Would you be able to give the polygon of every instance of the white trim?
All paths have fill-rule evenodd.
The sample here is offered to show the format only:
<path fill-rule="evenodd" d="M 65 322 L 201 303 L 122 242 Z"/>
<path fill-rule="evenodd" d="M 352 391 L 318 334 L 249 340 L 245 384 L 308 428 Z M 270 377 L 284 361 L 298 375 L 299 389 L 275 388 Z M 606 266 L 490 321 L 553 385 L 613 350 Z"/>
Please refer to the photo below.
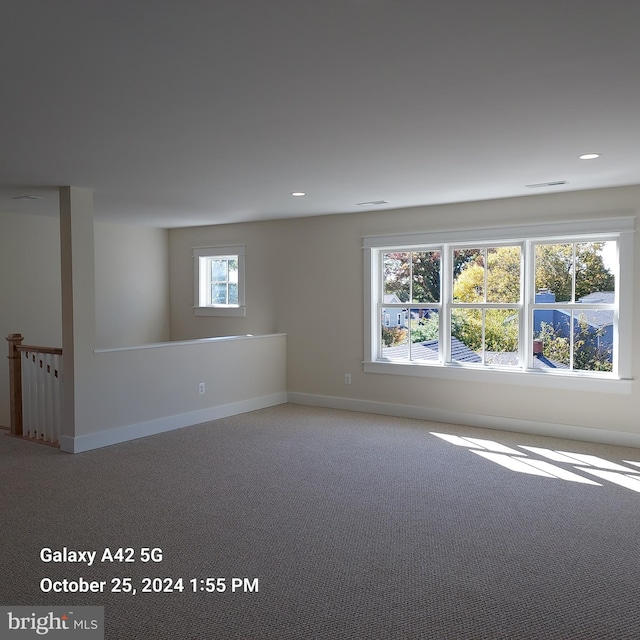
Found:
<path fill-rule="evenodd" d="M 104 353 L 120 351 L 126 351 L 166 347 L 181 346 L 214 342 L 220 342 L 242 340 L 261 339 L 271 337 L 283 337 L 288 334 L 283 333 L 278 333 L 274 334 L 263 334 L 255 335 L 249 334 L 245 335 L 225 336 L 188 340 L 151 343 L 121 347 L 95 349 L 93 353 Z"/>
<path fill-rule="evenodd" d="M 376 348 L 374 340 L 378 339 L 376 330 L 377 324 L 375 317 L 377 306 L 377 301 L 371 293 L 379 287 L 380 287 L 379 276 L 381 270 L 372 264 L 372 256 L 380 254 L 374 254 L 370 248 L 364 248 L 364 282 L 364 350 L 365 358 L 371 359 L 371 354 L 376 353 Z"/>
<path fill-rule="evenodd" d="M 622 217 L 600 218 L 568 222 L 557 222 L 538 224 L 506 225 L 458 230 L 447 230 L 387 235 L 363 236 L 363 248 L 379 248 L 403 246 L 412 247 L 435 245 L 442 243 L 453 244 L 463 244 L 468 242 L 493 241 L 522 241 L 522 239 L 538 237 L 543 238 L 557 236 L 586 236 L 598 234 L 633 232 L 635 228 L 635 216 L 627 215 Z"/>
<path fill-rule="evenodd" d="M 500 430 L 526 434 L 553 437 L 620 446 L 640 447 L 640 433 L 602 429 L 591 427 L 551 423 L 498 416 L 493 416 L 427 408 L 407 405 L 301 393 L 289 392 L 287 398 L 288 403 L 353 411 L 406 418 Z"/>
<path fill-rule="evenodd" d="M 442 322 L 449 322 L 450 313 L 455 304 L 451 302 L 448 279 L 442 277 L 442 273 L 450 273 L 451 267 L 448 247 L 478 243 L 514 243 L 522 246 L 521 261 L 533 242 L 552 242 L 570 238 L 571 242 L 601 240 L 617 240 L 620 261 L 616 277 L 616 301 L 619 305 L 614 350 L 614 371 L 604 379 L 596 373 L 584 375 L 572 370 L 570 374 L 544 377 L 531 369 L 532 349 L 529 348 L 531 323 L 528 313 L 534 301 L 533 274 L 531 261 L 527 263 L 521 289 L 527 315 L 520 313 L 520 330 L 526 332 L 520 340 L 519 361 L 525 366 L 506 374 L 520 373 L 533 377 L 531 382 L 516 377 L 505 382 L 538 386 L 558 386 L 563 389 L 573 389 L 630 393 L 630 380 L 632 376 L 631 347 L 632 338 L 633 258 L 633 233 L 635 229 L 635 215 L 626 215 L 622 217 L 602 217 L 580 221 L 531 224 L 363 237 L 363 251 L 365 282 L 364 289 L 365 304 L 364 371 L 369 372 L 429 377 L 440 376 L 460 379 L 460 368 L 451 363 L 448 341 L 440 339 L 440 363 L 426 366 L 415 361 L 392 363 L 375 359 L 379 354 L 379 302 L 375 292 L 381 292 L 380 274 L 382 269 L 376 262 L 385 250 L 420 250 L 419 248 L 442 246 L 441 291 L 440 336 L 445 335 Z M 469 367 L 470 379 L 489 382 L 491 370 Z M 448 370 L 455 373 L 441 373 Z"/>
<path fill-rule="evenodd" d="M 194 316 L 217 316 L 240 317 L 246 317 L 246 306 L 207 306 L 205 307 L 194 307 Z"/>
<path fill-rule="evenodd" d="M 75 437 L 69 436 L 60 436 L 60 450 L 70 453 L 79 453 L 183 428 L 219 419 L 286 403 L 287 399 L 286 391 L 274 394 L 263 396 L 166 417 L 156 419 L 140 423 L 104 430 L 95 433 Z"/>
<path fill-rule="evenodd" d="M 617 265 L 618 271 L 615 275 L 616 281 L 616 301 L 618 305 L 617 332 L 613 332 L 618 341 L 614 344 L 614 358 L 618 364 L 617 374 L 622 378 L 632 378 L 632 339 L 633 301 L 634 281 L 633 283 L 634 240 L 631 234 L 621 234 L 618 240 L 618 258 Z"/>
<path fill-rule="evenodd" d="M 633 380 L 612 378 L 607 373 L 600 376 L 596 373 L 583 374 L 575 371 L 569 372 L 546 370 L 525 370 L 515 367 L 509 370 L 495 368 L 485 365 L 472 366 L 453 363 L 449 364 L 435 363 L 431 364 L 414 361 L 410 364 L 395 362 L 372 361 L 363 363 L 365 373 L 400 375 L 418 377 L 446 379 L 461 382 L 480 382 L 559 389 L 570 391 L 602 392 L 628 395 L 632 393 Z"/>
<path fill-rule="evenodd" d="M 202 247 L 193 247 L 194 279 L 194 305 L 193 310 L 195 316 L 221 316 L 246 317 L 245 294 L 245 245 L 224 245 L 226 246 Z M 201 300 L 209 298 L 210 293 L 209 270 L 205 274 L 202 258 L 223 257 L 229 258 L 237 255 L 238 263 L 238 305 L 200 305 Z"/>
<path fill-rule="evenodd" d="M 245 245 L 219 245 L 221 246 L 197 247 L 193 247 L 193 256 L 196 257 L 223 256 L 228 255 L 245 255 Z"/>

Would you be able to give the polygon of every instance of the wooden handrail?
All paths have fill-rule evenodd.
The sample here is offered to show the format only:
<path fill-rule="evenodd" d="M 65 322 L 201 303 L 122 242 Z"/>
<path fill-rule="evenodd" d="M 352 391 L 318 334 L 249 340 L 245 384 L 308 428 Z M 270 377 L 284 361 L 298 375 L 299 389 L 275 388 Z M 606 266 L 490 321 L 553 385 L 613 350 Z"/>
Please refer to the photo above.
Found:
<path fill-rule="evenodd" d="M 62 355 L 62 348 L 46 347 L 41 346 L 25 345 L 16 345 L 16 350 L 20 352 L 28 352 L 49 354 L 58 355 Z"/>

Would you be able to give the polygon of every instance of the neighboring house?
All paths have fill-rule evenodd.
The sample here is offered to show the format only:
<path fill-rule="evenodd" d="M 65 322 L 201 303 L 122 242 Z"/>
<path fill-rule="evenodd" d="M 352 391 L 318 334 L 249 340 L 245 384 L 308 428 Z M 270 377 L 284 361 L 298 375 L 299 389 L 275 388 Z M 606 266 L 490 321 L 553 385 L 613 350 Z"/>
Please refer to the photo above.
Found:
<path fill-rule="evenodd" d="M 585 310 L 582 315 L 590 327 L 594 327 L 598 333 L 597 343 L 599 347 L 611 349 L 613 342 L 613 332 L 614 314 L 613 310 Z M 608 292 L 598 292 L 592 293 L 579 299 L 579 303 L 597 303 L 614 304 L 615 300 L 615 292 L 610 291 Z"/>
<path fill-rule="evenodd" d="M 387 328 L 408 328 L 408 309 L 392 308 L 384 308 L 382 311 L 382 318 L 383 326 Z M 402 302 L 396 294 L 386 294 L 383 298 L 383 302 L 391 304 L 401 304 Z"/>
<path fill-rule="evenodd" d="M 586 309 L 577 316 L 573 317 L 574 332 L 580 331 L 580 322 L 586 322 L 588 332 L 593 336 L 597 347 L 609 353 L 609 359 L 611 359 L 611 349 L 613 345 L 613 332 L 614 312 L 610 310 L 600 310 Z M 551 326 L 559 337 L 570 338 L 571 316 L 569 310 L 555 309 L 538 309 L 534 311 L 534 333 L 539 334 L 543 322 Z M 599 303 L 614 304 L 615 292 L 595 292 L 578 299 L 579 304 Z M 540 290 L 536 295 L 536 303 L 556 303 L 555 294 L 548 290 Z"/>
<path fill-rule="evenodd" d="M 382 308 L 382 323 L 385 328 L 396 328 L 407 329 L 409 325 L 409 316 L 413 320 L 429 317 L 429 309 L 420 309 Z M 384 294 L 383 301 L 390 304 L 403 304 L 396 294 Z"/>

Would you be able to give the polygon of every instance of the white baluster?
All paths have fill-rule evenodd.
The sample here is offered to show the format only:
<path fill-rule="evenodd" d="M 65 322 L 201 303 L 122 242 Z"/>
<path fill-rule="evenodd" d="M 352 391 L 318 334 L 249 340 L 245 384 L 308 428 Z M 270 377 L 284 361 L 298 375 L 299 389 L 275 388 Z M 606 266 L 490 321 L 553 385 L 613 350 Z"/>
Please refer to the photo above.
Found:
<path fill-rule="evenodd" d="M 26 400 L 27 412 L 29 416 L 29 420 L 23 434 L 32 439 L 36 434 L 36 429 L 38 421 L 38 414 L 35 399 L 37 395 L 37 381 L 36 377 L 37 369 L 37 355 L 29 351 L 27 354 L 27 374 L 28 378 L 27 387 L 28 388 Z"/>
<path fill-rule="evenodd" d="M 55 443 L 59 441 L 62 421 L 63 389 L 62 379 L 63 371 L 63 359 L 61 354 L 49 353 L 39 353 L 35 351 L 25 351 L 22 365 L 23 436 L 41 439 L 47 442 Z"/>
<path fill-rule="evenodd" d="M 52 381 L 53 375 L 53 371 L 52 354 L 43 354 L 43 362 L 44 392 L 43 403 L 44 407 L 43 426 L 44 437 L 46 441 L 53 442 L 53 397 L 52 393 L 53 389 Z"/>
<path fill-rule="evenodd" d="M 19 353 L 22 361 L 21 365 L 22 401 L 23 423 L 23 436 L 27 433 L 30 420 L 28 412 L 28 403 L 27 399 L 29 394 L 28 381 L 28 353 L 24 352 Z"/>
<path fill-rule="evenodd" d="M 61 418 L 61 411 L 62 403 L 61 399 L 62 393 L 62 356 L 57 354 L 53 356 L 52 373 L 52 402 L 53 408 L 52 412 L 53 418 L 53 422 L 52 437 L 54 442 L 59 442 Z"/>
<path fill-rule="evenodd" d="M 37 380 L 37 392 L 36 396 L 37 418 L 36 428 L 37 430 L 37 438 L 44 438 L 44 428 L 45 414 L 44 410 L 45 396 L 45 383 L 44 360 L 44 354 L 36 354 L 37 361 L 36 362 L 37 366 L 36 370 Z"/>

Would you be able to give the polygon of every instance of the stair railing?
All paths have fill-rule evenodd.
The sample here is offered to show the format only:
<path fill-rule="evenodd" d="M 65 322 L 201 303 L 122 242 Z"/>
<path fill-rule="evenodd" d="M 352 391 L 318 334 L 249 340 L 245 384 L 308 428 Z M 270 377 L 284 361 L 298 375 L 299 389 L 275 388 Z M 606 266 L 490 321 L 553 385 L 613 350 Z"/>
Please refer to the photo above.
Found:
<path fill-rule="evenodd" d="M 62 410 L 62 374 L 63 368 L 62 349 L 58 348 L 27 345 L 22 344 L 24 337 L 20 334 L 10 334 L 7 338 L 9 345 L 10 395 L 10 434 L 17 436 L 39 441 L 44 443 L 57 445 L 59 441 Z"/>

